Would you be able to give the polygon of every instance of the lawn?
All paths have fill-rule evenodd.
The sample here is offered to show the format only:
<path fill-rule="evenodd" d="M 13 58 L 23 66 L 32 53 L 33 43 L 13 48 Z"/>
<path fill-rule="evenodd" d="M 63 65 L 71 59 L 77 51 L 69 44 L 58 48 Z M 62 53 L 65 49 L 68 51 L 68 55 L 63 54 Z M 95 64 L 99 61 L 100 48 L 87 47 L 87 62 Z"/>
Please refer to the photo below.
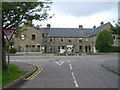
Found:
<path fill-rule="evenodd" d="M 10 64 L 10 74 L 8 76 L 8 70 L 7 69 L 3 69 L 2 72 L 2 87 L 6 86 L 6 85 L 15 80 L 19 78 L 26 73 L 28 72 L 26 71 L 22 71 L 18 70 L 18 67 L 13 64 Z"/>

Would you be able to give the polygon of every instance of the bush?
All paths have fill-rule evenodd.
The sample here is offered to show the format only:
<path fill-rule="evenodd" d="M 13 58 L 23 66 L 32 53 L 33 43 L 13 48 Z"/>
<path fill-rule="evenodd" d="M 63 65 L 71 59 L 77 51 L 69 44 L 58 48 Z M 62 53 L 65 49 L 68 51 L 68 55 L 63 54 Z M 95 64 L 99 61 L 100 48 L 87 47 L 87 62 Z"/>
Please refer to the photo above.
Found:
<path fill-rule="evenodd" d="M 114 52 L 120 52 L 120 46 L 108 46 L 110 47 L 105 47 L 100 50 L 99 52 L 103 52 L 107 53 Z"/>
<path fill-rule="evenodd" d="M 10 53 L 14 54 L 15 53 L 18 51 L 14 48 L 11 48 L 10 51 Z"/>
<path fill-rule="evenodd" d="M 87 55 L 92 55 L 93 53 L 92 52 L 88 52 Z"/>
<path fill-rule="evenodd" d="M 59 56 L 59 53 L 56 53 L 53 55 L 58 56 Z"/>
<path fill-rule="evenodd" d="M 100 32 L 97 37 L 95 45 L 97 50 L 100 52 L 101 50 L 105 48 L 105 46 L 108 47 L 112 45 L 114 43 L 112 35 L 110 31 L 108 30 L 104 30 Z"/>

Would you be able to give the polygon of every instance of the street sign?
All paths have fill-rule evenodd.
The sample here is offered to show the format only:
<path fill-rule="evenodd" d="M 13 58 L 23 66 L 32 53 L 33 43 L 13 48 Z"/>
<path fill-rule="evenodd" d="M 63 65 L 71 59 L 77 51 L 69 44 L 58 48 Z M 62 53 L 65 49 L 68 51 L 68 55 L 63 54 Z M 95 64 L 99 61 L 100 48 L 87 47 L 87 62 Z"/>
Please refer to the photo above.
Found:
<path fill-rule="evenodd" d="M 3 29 L 4 35 L 5 35 L 8 42 L 8 46 L 10 41 L 11 40 L 13 35 L 15 31 L 15 29 Z M 10 64 L 9 66 L 10 62 L 10 51 L 11 47 L 9 45 L 8 52 L 8 76 L 10 73 Z"/>
<path fill-rule="evenodd" d="M 11 40 L 13 35 L 15 31 L 15 29 L 3 29 L 4 35 L 5 35 L 8 42 L 10 42 L 10 40 Z"/>

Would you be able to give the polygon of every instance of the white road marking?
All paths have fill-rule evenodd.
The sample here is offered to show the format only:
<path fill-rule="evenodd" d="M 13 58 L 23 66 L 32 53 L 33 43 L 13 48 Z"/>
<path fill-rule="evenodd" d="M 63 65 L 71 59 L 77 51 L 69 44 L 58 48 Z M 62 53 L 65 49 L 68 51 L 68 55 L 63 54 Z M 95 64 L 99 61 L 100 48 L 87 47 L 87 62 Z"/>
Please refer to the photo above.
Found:
<path fill-rule="evenodd" d="M 80 87 L 79 86 L 77 82 L 73 72 L 71 72 L 74 82 L 76 87 Z"/>
<path fill-rule="evenodd" d="M 70 63 L 70 60 L 67 61 Z"/>
<path fill-rule="evenodd" d="M 78 87 L 79 87 L 79 86 L 76 80 L 74 80 L 75 86 Z"/>
<path fill-rule="evenodd" d="M 26 62 L 31 61 L 46 61 L 44 60 L 9 60 L 12 61 L 20 61 L 25 62 L 28 61 Z M 8 61 L 7 59 L 6 61 Z"/>
<path fill-rule="evenodd" d="M 76 80 L 73 72 L 71 72 L 73 79 Z"/>
<path fill-rule="evenodd" d="M 79 86 L 75 77 L 74 73 L 72 72 L 72 68 L 73 69 L 71 64 L 70 61 L 71 60 L 68 60 L 69 66 L 71 71 L 72 77 L 74 81 L 75 87 L 77 87 L 78 89 Z"/>
<path fill-rule="evenodd" d="M 72 66 L 73 65 L 69 64 L 71 70 L 72 70 Z"/>
<path fill-rule="evenodd" d="M 65 62 L 64 61 L 60 63 L 59 62 L 55 62 L 56 64 L 61 65 Z"/>

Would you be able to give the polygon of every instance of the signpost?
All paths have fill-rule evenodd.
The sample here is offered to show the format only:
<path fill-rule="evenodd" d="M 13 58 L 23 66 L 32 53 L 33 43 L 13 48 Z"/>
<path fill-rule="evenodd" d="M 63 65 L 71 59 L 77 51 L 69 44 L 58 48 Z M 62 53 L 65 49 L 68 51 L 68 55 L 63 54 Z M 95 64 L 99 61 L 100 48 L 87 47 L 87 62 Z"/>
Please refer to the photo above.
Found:
<path fill-rule="evenodd" d="M 15 29 L 3 29 L 3 31 L 7 41 L 9 41 L 7 43 L 8 45 L 8 75 L 10 72 L 10 64 L 9 66 L 10 62 L 10 52 L 11 46 L 10 48 L 9 43 L 10 42 L 15 31 Z"/>

